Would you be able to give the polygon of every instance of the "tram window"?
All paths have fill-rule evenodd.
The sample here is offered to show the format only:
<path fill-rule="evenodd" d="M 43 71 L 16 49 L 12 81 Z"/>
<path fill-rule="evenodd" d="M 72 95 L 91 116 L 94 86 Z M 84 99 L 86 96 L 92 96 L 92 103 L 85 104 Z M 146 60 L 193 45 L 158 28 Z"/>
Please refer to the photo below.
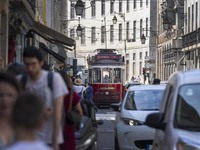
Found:
<path fill-rule="evenodd" d="M 101 70 L 103 71 L 103 83 L 112 83 L 112 69 L 110 68 L 105 68 Z"/>
<path fill-rule="evenodd" d="M 94 70 L 93 74 L 94 72 L 93 81 L 95 83 L 101 83 L 101 70 L 99 69 L 94 69 L 93 72 Z"/>
<path fill-rule="evenodd" d="M 114 77 L 114 83 L 120 83 L 121 81 L 121 69 L 119 68 L 115 68 L 114 71 L 114 75 L 115 79 Z"/>
<path fill-rule="evenodd" d="M 92 83 L 93 72 L 91 68 L 89 71 L 89 83 Z"/>

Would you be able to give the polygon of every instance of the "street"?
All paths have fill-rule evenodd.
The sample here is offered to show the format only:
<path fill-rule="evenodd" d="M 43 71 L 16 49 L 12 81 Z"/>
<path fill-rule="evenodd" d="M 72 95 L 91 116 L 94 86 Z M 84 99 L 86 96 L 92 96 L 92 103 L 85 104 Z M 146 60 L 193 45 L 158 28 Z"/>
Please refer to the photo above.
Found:
<path fill-rule="evenodd" d="M 96 119 L 98 120 L 102 120 L 103 122 L 103 124 L 102 125 L 98 125 L 98 131 L 97 148 L 95 149 L 100 150 L 118 150 L 118 148 L 115 142 L 115 125 L 118 114 L 118 112 L 111 110 L 113 109 L 105 108 L 100 108 L 97 113 L 96 115 Z"/>

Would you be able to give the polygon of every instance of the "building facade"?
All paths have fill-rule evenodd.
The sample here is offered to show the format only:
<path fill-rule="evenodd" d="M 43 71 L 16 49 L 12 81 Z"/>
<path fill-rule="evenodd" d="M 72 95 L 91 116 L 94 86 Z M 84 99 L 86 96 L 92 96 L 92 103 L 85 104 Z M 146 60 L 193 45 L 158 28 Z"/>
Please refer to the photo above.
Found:
<path fill-rule="evenodd" d="M 69 14 L 67 22 L 68 30 L 68 36 L 76 41 L 76 53 L 86 58 L 90 55 L 94 55 L 96 49 L 103 48 L 107 49 L 108 48 L 117 49 L 119 53 L 123 55 L 126 66 L 126 80 L 130 81 L 132 76 L 143 78 L 143 73 L 142 69 L 147 67 L 147 72 L 150 77 L 153 77 L 153 73 L 155 73 L 155 66 L 156 44 L 156 34 L 157 32 L 156 27 L 157 21 L 156 17 L 157 5 L 157 0 L 150 0 L 141 1 L 135 0 L 131 1 L 127 0 L 112 1 L 114 0 L 107 1 L 101 0 L 103 1 L 83 1 L 85 8 L 79 22 L 79 16 L 76 16 L 75 7 L 76 1 L 69 2 L 68 6 Z M 79 23 L 82 29 L 82 33 L 80 37 L 76 35 L 76 30 Z M 146 39 L 145 44 L 142 44 L 140 38 L 143 33 Z M 113 23 L 113 19 L 114 15 L 117 19 L 116 24 Z M 83 68 L 87 66 L 87 64 L 83 64 Z M 150 64 L 150 59 L 153 59 Z"/>
<path fill-rule="evenodd" d="M 21 63 L 23 62 L 22 58 L 22 54 L 25 47 L 30 46 L 35 46 L 39 48 L 43 54 L 45 58 L 45 62 L 50 65 L 51 69 L 55 68 L 60 69 L 60 65 L 67 66 L 66 61 L 67 63 L 66 51 L 72 51 L 75 46 L 75 41 L 69 38 L 65 34 L 66 28 L 63 28 L 62 20 L 66 16 L 62 16 L 63 12 L 65 15 L 66 13 L 67 6 L 65 5 L 67 0 L 48 0 L 50 1 L 44 0 L 2 0 L 0 3 L 0 28 L 1 32 L 0 37 L 0 69 L 5 69 L 7 65 L 14 62 Z"/>
<path fill-rule="evenodd" d="M 183 42 L 183 46 L 182 50 L 185 55 L 186 56 L 182 59 L 182 63 L 184 64 L 184 70 L 188 70 L 196 68 L 200 69 L 200 21 L 199 12 L 200 4 L 200 0 L 185 0 L 184 3 L 184 12 L 185 16 L 184 21 L 184 31 Z"/>
<path fill-rule="evenodd" d="M 156 60 L 157 64 L 156 66 L 157 78 L 159 78 L 162 80 L 168 80 L 168 79 L 172 73 L 176 71 L 183 70 L 184 66 L 184 65 L 181 60 L 182 60 L 185 54 L 182 51 L 182 37 L 184 33 L 183 29 L 184 23 L 185 14 L 184 11 L 184 1 L 180 0 L 159 0 L 158 5 L 158 11 L 157 18 L 158 22 L 157 26 L 158 30 L 157 45 L 157 56 Z"/>

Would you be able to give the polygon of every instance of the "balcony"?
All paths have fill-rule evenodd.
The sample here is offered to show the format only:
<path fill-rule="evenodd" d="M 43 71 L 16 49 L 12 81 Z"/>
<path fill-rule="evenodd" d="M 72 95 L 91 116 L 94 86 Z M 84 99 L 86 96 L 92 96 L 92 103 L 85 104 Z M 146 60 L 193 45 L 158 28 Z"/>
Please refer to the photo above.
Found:
<path fill-rule="evenodd" d="M 200 42 L 200 28 L 198 28 L 198 29 L 183 36 L 182 41 L 183 39 L 182 43 L 182 47 L 185 48 L 196 44 Z"/>

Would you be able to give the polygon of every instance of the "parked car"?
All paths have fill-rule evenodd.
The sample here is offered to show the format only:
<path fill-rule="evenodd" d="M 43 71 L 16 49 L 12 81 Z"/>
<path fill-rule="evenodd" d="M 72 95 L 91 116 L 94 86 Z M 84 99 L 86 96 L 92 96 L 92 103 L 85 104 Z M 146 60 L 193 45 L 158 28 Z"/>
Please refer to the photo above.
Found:
<path fill-rule="evenodd" d="M 132 82 L 128 82 L 125 86 L 125 91 L 127 91 L 129 87 L 140 85 L 141 85 L 141 83 L 134 81 L 130 81 Z"/>
<path fill-rule="evenodd" d="M 149 114 L 146 119 L 146 125 L 147 125 L 156 129 L 156 131 L 152 148 L 155 150 L 195 150 L 200 149 L 200 140 L 199 142 L 200 136 L 200 71 L 194 70 L 192 71 L 178 72 L 172 75 L 169 80 L 161 103 L 160 111 L 155 113 Z"/>
<path fill-rule="evenodd" d="M 160 102 L 162 98 L 165 87 L 165 85 L 141 85 L 139 86 L 133 86 L 129 88 L 127 92 L 121 105 L 120 114 L 119 118 L 116 125 L 116 133 L 118 141 L 119 147 L 122 150 L 123 150 L 148 149 L 152 144 L 153 140 L 154 130 L 144 124 L 147 115 L 153 112 L 155 112 L 159 110 Z"/>

